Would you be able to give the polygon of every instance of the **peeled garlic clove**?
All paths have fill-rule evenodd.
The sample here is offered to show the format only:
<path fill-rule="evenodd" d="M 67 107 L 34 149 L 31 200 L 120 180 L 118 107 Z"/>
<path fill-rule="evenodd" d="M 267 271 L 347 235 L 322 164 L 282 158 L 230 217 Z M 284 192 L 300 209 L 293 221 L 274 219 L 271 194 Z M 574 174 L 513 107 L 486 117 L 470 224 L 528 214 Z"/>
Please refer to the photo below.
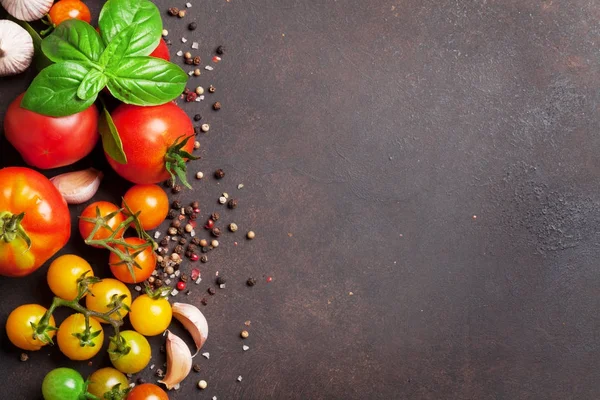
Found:
<path fill-rule="evenodd" d="M 172 307 L 173 315 L 178 321 L 182 323 L 192 336 L 196 346 L 196 351 L 195 356 L 202 347 L 206 340 L 208 335 L 208 327 L 207 320 L 199 309 L 191 304 L 179 303 L 174 303 Z"/>
<path fill-rule="evenodd" d="M 59 191 L 68 204 L 80 204 L 85 202 L 92 198 L 97 191 L 103 177 L 103 173 L 93 168 L 90 168 L 85 170 L 61 174 L 50 179 L 50 180 Z"/>
<path fill-rule="evenodd" d="M 32 61 L 34 53 L 33 41 L 32 38 L 26 30 L 14 22 L 7 20 L 0 20 L 0 77 L 18 74 L 26 70 L 30 65 Z"/>
<path fill-rule="evenodd" d="M 9 14 L 18 19 L 24 21 L 33 21 L 41 19 L 49 11 L 53 4 L 54 0 L 0 0 L 0 2 Z"/>
<path fill-rule="evenodd" d="M 164 384 L 169 390 L 173 388 L 186 378 L 189 373 L 190 373 L 192 365 L 192 356 L 188 347 L 182 339 L 167 330 L 167 340 L 166 344 L 167 362 L 167 369 L 166 374 L 163 380 L 159 380 L 158 382 Z"/>

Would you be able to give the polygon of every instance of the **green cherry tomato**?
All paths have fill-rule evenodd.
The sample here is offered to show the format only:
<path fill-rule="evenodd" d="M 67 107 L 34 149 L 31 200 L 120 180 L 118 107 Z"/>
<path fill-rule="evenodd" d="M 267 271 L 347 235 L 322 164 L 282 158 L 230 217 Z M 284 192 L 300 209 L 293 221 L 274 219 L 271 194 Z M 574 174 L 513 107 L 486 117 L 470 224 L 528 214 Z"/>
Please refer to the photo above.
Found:
<path fill-rule="evenodd" d="M 121 391 L 121 393 L 129 388 L 129 382 L 124 374 L 114 368 L 106 367 L 93 372 L 88 378 L 89 384 L 87 389 L 89 393 L 96 396 L 101 399 L 104 399 L 105 393 L 113 391 Z M 115 385 L 121 385 L 115 389 Z"/>
<path fill-rule="evenodd" d="M 49 372 L 45 377 L 42 384 L 42 392 L 44 400 L 79 400 L 85 398 L 85 383 L 83 377 L 75 370 L 68 368 L 58 368 Z"/>

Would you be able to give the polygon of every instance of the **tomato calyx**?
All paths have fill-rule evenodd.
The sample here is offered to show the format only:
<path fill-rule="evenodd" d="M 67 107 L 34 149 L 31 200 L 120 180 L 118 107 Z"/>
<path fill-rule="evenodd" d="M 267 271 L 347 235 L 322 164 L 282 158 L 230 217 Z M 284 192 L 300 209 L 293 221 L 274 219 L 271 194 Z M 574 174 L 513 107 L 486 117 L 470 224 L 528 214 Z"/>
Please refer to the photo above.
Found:
<path fill-rule="evenodd" d="M 113 386 L 109 392 L 104 393 L 103 399 L 108 400 L 125 400 L 128 394 L 131 390 L 131 388 L 127 387 L 123 389 L 121 389 L 121 383 L 118 383 Z"/>
<path fill-rule="evenodd" d="M 188 183 L 186 175 L 186 162 L 190 160 L 196 160 L 200 158 L 191 154 L 183 149 L 183 148 L 194 135 L 187 136 L 183 135 L 176 139 L 172 145 L 168 148 L 165 157 L 165 168 L 169 173 L 174 183 L 178 177 L 187 188 L 192 189 L 191 185 Z"/>
<path fill-rule="evenodd" d="M 172 288 L 168 286 L 163 286 L 159 287 L 154 290 L 153 290 L 147 282 L 144 282 L 145 286 L 145 294 L 150 298 L 153 300 L 157 300 L 163 297 L 167 297 L 170 292 Z"/>
<path fill-rule="evenodd" d="M 126 340 L 120 335 L 117 334 L 109 339 L 110 343 L 114 344 L 114 349 L 108 349 L 109 354 L 112 354 L 118 357 L 124 356 L 128 354 L 131 350 L 131 346 L 129 346 Z"/>
<path fill-rule="evenodd" d="M 17 237 L 25 241 L 27 245 L 27 251 L 31 248 L 32 243 L 30 238 L 24 228 L 22 227 L 21 223 L 26 213 L 23 212 L 19 214 L 13 214 L 7 211 L 5 211 L 0 213 L 0 239 L 7 243 L 9 243 L 17 238 Z"/>

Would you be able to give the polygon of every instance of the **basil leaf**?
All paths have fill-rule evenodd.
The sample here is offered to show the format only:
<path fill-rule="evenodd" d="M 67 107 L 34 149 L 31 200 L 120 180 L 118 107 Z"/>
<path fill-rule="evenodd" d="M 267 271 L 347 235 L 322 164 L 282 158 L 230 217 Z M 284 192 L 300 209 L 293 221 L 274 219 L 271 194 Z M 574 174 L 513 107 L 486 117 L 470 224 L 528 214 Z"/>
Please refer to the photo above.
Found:
<path fill-rule="evenodd" d="M 103 111 L 100 116 L 98 127 L 101 137 L 104 151 L 114 160 L 122 164 L 127 164 L 127 159 L 124 152 L 122 143 L 116 127 L 109 112 L 103 106 Z"/>
<path fill-rule="evenodd" d="M 95 69 L 91 69 L 87 74 L 79 86 L 77 90 L 77 97 L 82 100 L 85 100 L 97 94 L 106 86 L 108 79 L 104 73 Z"/>
<path fill-rule="evenodd" d="M 188 76 L 181 68 L 174 64 L 158 58 L 147 57 L 125 57 L 117 70 L 112 71 L 109 75 L 108 88 L 115 98 L 129 104 L 145 106 L 163 104 L 174 99 L 180 95 L 185 88 Z"/>
<path fill-rule="evenodd" d="M 134 26 L 131 26 L 122 31 L 109 43 L 99 59 L 99 63 L 109 69 L 113 69 L 117 68 L 123 59 L 128 54 L 126 54 L 134 35 L 135 31 Z"/>
<path fill-rule="evenodd" d="M 158 45 L 161 37 L 162 27 L 162 22 L 159 10 L 151 1 L 145 0 L 108 0 L 102 9 L 99 18 L 99 25 L 102 37 L 105 43 L 109 43 L 119 35 L 119 33 L 130 27 L 134 28 L 131 36 L 129 45 L 123 54 L 126 56 L 142 56 L 149 55 Z"/>
<path fill-rule="evenodd" d="M 85 100 L 82 100 L 76 96 L 78 89 L 88 72 L 87 68 L 79 64 L 72 62 L 62 62 L 50 66 L 42 70 L 35 78 L 26 93 L 21 104 L 22 107 L 40 114 L 56 117 L 67 116 L 87 109 L 95 100 L 97 96 L 95 95 Z"/>
<path fill-rule="evenodd" d="M 51 34 L 42 41 L 42 49 L 48 58 L 55 62 L 67 61 L 88 62 L 97 62 L 105 47 L 99 35 L 92 26 L 82 21 L 76 19 L 72 19 L 64 22 L 57 26 L 53 33 Z"/>

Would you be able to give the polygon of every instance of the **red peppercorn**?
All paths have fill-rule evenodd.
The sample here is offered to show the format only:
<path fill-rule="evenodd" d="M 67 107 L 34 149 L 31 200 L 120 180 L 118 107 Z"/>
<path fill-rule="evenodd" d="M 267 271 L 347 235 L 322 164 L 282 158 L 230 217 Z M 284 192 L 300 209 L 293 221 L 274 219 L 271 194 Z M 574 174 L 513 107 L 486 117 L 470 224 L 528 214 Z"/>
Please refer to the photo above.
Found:
<path fill-rule="evenodd" d="M 192 102 L 196 100 L 197 96 L 198 95 L 194 92 L 191 92 L 187 94 L 186 99 L 187 102 Z"/>
<path fill-rule="evenodd" d="M 269 276 L 266 281 L 268 283 L 272 282 L 273 278 L 270 276 Z"/>
<path fill-rule="evenodd" d="M 198 261 L 199 257 L 197 254 L 191 254 L 193 255 L 189 258 L 193 261 Z"/>
<path fill-rule="evenodd" d="M 200 270 L 196 268 L 193 268 L 190 274 L 191 279 L 195 281 L 196 280 L 200 277 Z"/>
<path fill-rule="evenodd" d="M 193 211 L 195 213 L 200 213 L 201 209 L 200 211 L 200 208 L 194 208 Z"/>
<path fill-rule="evenodd" d="M 178 291 L 182 291 L 185 290 L 186 286 L 186 283 L 182 281 L 179 281 L 176 286 Z"/>
<path fill-rule="evenodd" d="M 214 221 L 211 219 L 209 219 L 206 224 L 205 227 L 207 229 L 212 229 L 214 226 Z"/>

